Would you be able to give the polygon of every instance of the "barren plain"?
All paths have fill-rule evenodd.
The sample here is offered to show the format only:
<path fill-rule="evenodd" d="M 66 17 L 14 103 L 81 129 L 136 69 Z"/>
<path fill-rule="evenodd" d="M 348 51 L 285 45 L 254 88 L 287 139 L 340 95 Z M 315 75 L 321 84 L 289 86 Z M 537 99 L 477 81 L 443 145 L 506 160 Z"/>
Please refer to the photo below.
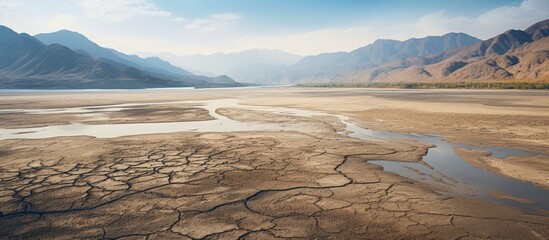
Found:
<path fill-rule="evenodd" d="M 236 89 L 185 90 L 0 93 L 0 238 L 34 239 L 290 239 L 548 239 L 549 232 L 549 91 L 347 89 L 295 88 L 243 88 Z"/>

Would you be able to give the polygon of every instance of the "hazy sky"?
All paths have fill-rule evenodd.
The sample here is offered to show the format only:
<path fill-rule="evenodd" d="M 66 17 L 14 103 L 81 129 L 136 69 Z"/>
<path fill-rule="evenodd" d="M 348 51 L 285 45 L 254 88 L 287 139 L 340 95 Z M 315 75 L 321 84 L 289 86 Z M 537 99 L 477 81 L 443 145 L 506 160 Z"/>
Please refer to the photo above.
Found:
<path fill-rule="evenodd" d="M 379 38 L 405 39 L 430 35 L 439 35 L 449 32 L 464 32 L 485 40 L 508 29 L 524 29 L 535 22 L 549 18 L 549 0 L 392 0 L 344 0 L 157 0 L 0 0 L 0 23 L 17 31 L 32 34 L 68 29 L 82 33 L 102 46 L 116 49 L 126 53 L 147 52 L 151 53 L 168 52 L 181 55 L 190 54 L 208 54 L 216 52 L 234 52 L 254 48 L 278 49 L 302 55 L 318 54 L 322 52 L 349 51 L 370 43 Z"/>

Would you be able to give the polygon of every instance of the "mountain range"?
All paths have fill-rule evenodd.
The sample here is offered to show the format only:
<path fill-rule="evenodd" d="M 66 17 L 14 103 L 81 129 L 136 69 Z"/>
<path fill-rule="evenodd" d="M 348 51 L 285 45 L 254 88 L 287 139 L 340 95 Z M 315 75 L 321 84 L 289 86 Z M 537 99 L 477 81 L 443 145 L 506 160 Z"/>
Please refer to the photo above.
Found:
<path fill-rule="evenodd" d="M 451 33 L 440 36 L 432 36 L 404 41 L 388 40 L 378 40 L 371 44 L 350 52 L 329 53 L 306 57 L 296 63 L 285 68 L 277 73 L 264 78 L 257 78 L 256 82 L 267 84 L 277 84 L 343 82 L 427 82 L 450 81 L 549 81 L 549 31 L 549 19 L 535 24 L 525 30 L 509 30 L 492 38 L 483 41 L 463 33 Z"/>
<path fill-rule="evenodd" d="M 286 69 L 286 70 L 276 77 L 280 81 L 290 83 L 299 82 L 318 81 L 322 82 L 331 81 L 348 81 L 348 74 L 356 73 L 366 69 L 371 69 L 384 64 L 399 60 L 417 56 L 427 56 L 446 51 L 453 50 L 479 42 L 480 40 L 463 33 L 451 33 L 441 36 L 432 36 L 416 39 L 410 39 L 405 41 L 389 40 L 378 40 L 371 44 L 350 52 L 343 52 L 320 54 L 321 55 L 307 57 Z M 277 81 L 276 78 L 271 81 Z"/>
<path fill-rule="evenodd" d="M 277 53 L 285 60 L 276 62 L 267 50 L 254 50 L 231 54 L 180 56 L 165 54 L 158 55 L 179 66 L 215 72 L 217 74 L 225 74 L 239 81 L 262 84 L 324 83 L 329 82 L 424 82 L 457 81 L 549 81 L 549 39 L 549 19 L 535 24 L 524 30 L 509 30 L 485 41 L 463 33 L 450 33 L 440 36 L 430 36 L 422 38 L 414 38 L 403 41 L 384 39 L 378 40 L 373 43 L 350 52 L 325 53 L 313 56 L 302 57 L 282 52 Z"/>
<path fill-rule="evenodd" d="M 142 59 L 135 56 L 129 56 L 111 49 L 105 49 L 90 41 L 85 37 L 73 32 L 65 31 L 49 34 L 42 34 L 37 36 L 45 41 L 45 43 L 34 37 L 24 33 L 20 34 L 4 26 L 0 26 L 0 88 L 72 89 L 93 88 L 144 88 L 167 87 L 207 87 L 242 86 L 226 76 L 220 76 L 214 78 L 194 75 L 157 58 Z"/>
<path fill-rule="evenodd" d="M 24 33 L 18 33 L 4 26 L 0 26 L 0 88 L 139 88 L 162 87 L 216 87 L 243 86 L 235 81 L 260 84 L 279 84 L 345 82 L 422 82 L 467 81 L 549 81 L 549 19 L 537 23 L 524 30 L 509 30 L 485 41 L 463 33 L 449 33 L 444 35 L 410 39 L 403 41 L 382 39 L 350 52 L 336 52 L 303 57 L 278 50 L 254 49 L 236 53 L 224 54 L 182 56 L 166 53 L 151 57 L 143 58 L 136 55 L 129 55 L 98 45 L 80 33 L 64 30 L 32 36 Z"/>
<path fill-rule="evenodd" d="M 45 44 L 59 44 L 70 48 L 78 52 L 89 55 L 96 58 L 101 58 L 125 64 L 125 65 L 141 69 L 150 72 L 160 74 L 185 75 L 189 76 L 194 74 L 173 65 L 157 57 L 141 58 L 135 55 L 127 55 L 113 49 L 104 48 L 93 42 L 83 35 L 79 33 L 67 30 L 61 30 L 53 33 L 44 33 L 33 36 Z"/>
<path fill-rule="evenodd" d="M 196 74 L 215 75 L 228 75 L 236 79 L 241 82 L 249 82 L 262 83 L 255 80 L 268 77 L 281 71 L 287 67 L 297 62 L 304 57 L 292 54 L 279 50 L 259 49 L 253 49 L 234 53 L 217 53 L 209 55 L 194 55 L 180 56 L 169 53 L 156 54 L 161 58 L 165 59 L 178 66 L 188 69 Z"/>
<path fill-rule="evenodd" d="M 414 57 L 389 63 L 379 67 L 355 72 L 342 77 L 342 81 L 413 82 L 462 81 L 545 81 L 549 80 L 549 37 L 549 19 L 533 25 L 525 30 L 509 30 L 494 37 L 469 46 L 451 51 L 446 51 L 426 57 Z"/>

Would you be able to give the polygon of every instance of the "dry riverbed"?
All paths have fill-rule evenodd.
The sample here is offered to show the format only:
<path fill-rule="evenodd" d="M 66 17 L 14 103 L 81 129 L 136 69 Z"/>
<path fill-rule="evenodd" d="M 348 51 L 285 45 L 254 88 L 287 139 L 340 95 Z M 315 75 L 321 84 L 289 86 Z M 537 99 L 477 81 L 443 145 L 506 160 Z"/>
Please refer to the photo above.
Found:
<path fill-rule="evenodd" d="M 546 92 L 496 91 L 315 89 L 287 88 L 269 89 L 199 90 L 99 93 L 58 93 L 0 96 L 0 129 L 11 129 L 74 123 L 85 125 L 212 121 L 218 114 L 237 122 L 280 125 L 283 131 L 179 132 L 100 138 L 85 136 L 0 140 L 0 238 L 24 238 L 215 239 L 327 238 L 332 239 L 469 239 L 486 238 L 509 239 L 547 239 L 549 235 L 549 212 L 545 209 L 523 209 L 486 200 L 442 194 L 428 184 L 402 177 L 367 161 L 379 159 L 419 164 L 431 144 L 405 139 L 358 139 L 350 137 L 341 119 L 330 115 L 307 116 L 233 106 L 219 107 L 213 112 L 195 101 L 238 98 L 243 105 L 274 106 L 313 110 L 344 115 L 361 126 L 377 130 L 442 134 L 451 141 L 477 145 L 510 146 L 549 155 L 549 96 Z M 458 149 L 457 153 L 474 166 L 512 178 L 546 187 L 549 162 L 547 155 L 530 157 L 510 156 L 500 160 L 478 151 Z M 8 109 L 52 109 L 88 107 L 84 112 L 7 112 Z M 493 190 L 492 195 L 502 199 L 534 205 L 529 199 Z M 108 111 L 98 105 L 129 104 L 133 105 Z"/>

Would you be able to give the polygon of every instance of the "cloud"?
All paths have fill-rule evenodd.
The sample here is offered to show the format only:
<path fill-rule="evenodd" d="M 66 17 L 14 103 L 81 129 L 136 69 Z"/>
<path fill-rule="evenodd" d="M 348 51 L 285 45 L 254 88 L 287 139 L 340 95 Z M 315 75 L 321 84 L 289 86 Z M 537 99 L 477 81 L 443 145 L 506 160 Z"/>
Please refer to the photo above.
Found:
<path fill-rule="evenodd" d="M 249 48 L 273 48 L 304 55 L 316 54 L 324 52 L 350 51 L 373 42 L 377 39 L 390 39 L 403 40 L 431 35 L 441 35 L 451 32 L 463 32 L 482 39 L 487 39 L 511 29 L 524 29 L 537 22 L 548 18 L 549 0 L 526 0 L 515 6 L 505 6 L 493 9 L 475 17 L 451 16 L 445 11 L 439 11 L 425 15 L 416 20 L 405 23 L 400 22 L 388 23 L 374 23 L 353 28 L 327 29 L 295 34 L 272 36 L 246 37 L 239 38 L 235 45 L 235 49 L 242 50 Z"/>
<path fill-rule="evenodd" d="M 441 34 L 449 32 L 464 32 L 484 39 L 492 37 L 509 29 L 523 29 L 537 22 L 548 18 L 547 9 L 549 9 L 549 0 L 526 0 L 517 6 L 503 6 L 486 12 L 477 17 L 449 16 L 446 11 L 441 11 L 429 14 L 422 17 L 416 23 L 411 26 L 414 31 L 423 34 Z"/>
<path fill-rule="evenodd" d="M 510 29 L 524 29 L 534 23 L 549 17 L 546 12 L 549 7 L 549 0 L 529 0 L 488 10 L 476 16 L 463 15 L 451 10 L 431 12 L 420 17 L 406 16 L 395 18 L 372 18 L 366 23 L 351 22 L 347 25 L 335 28 L 319 28 L 303 31 L 290 26 L 269 31 L 258 31 L 245 27 L 255 24 L 238 24 L 252 19 L 230 12 L 224 12 L 193 18 L 186 18 L 159 8 L 153 0 L 64 0 L 48 1 L 26 0 L 0 0 L 0 24 L 5 25 L 19 32 L 27 32 L 33 34 L 67 28 L 84 33 L 104 46 L 113 48 L 125 52 L 172 52 L 180 55 L 219 52 L 235 52 L 253 48 L 279 49 L 303 55 L 317 54 L 324 52 L 349 51 L 366 45 L 380 38 L 403 40 L 414 37 L 424 37 L 428 35 L 440 35 L 450 32 L 464 32 L 483 39 L 491 37 Z M 109 21 L 109 25 L 102 22 Z"/>
<path fill-rule="evenodd" d="M 55 29 L 53 30 L 60 29 L 77 29 L 77 19 L 78 18 L 73 15 L 67 14 L 62 14 L 54 17 L 47 21 L 46 24 L 49 28 L 50 29 Z"/>
<path fill-rule="evenodd" d="M 209 15 L 209 18 L 200 18 L 192 20 L 190 23 L 186 24 L 186 29 L 192 29 L 197 30 L 203 32 L 210 32 L 224 30 L 228 26 L 232 24 L 237 23 L 241 18 L 237 14 L 229 13 L 221 13 L 217 14 Z"/>
<path fill-rule="evenodd" d="M 237 40 L 237 46 L 243 50 L 250 48 L 256 48 L 279 49 L 293 53 L 307 55 L 325 52 L 349 51 L 364 45 L 367 42 L 375 40 L 374 38 L 369 38 L 373 32 L 372 28 L 368 27 L 362 27 L 360 28 L 336 29 L 328 29 L 297 34 L 281 36 L 255 37 L 244 37 Z"/>
<path fill-rule="evenodd" d="M 171 19 L 174 21 L 179 22 L 185 22 L 189 20 L 183 17 L 175 17 Z"/>
<path fill-rule="evenodd" d="M 171 16 L 171 13 L 160 9 L 148 0 L 80 0 L 78 3 L 87 15 L 91 18 L 111 22 L 118 21 L 137 16 L 148 16 L 167 17 Z"/>
<path fill-rule="evenodd" d="M 217 20 L 230 22 L 232 21 L 236 21 L 240 20 L 240 16 L 237 15 L 232 13 L 221 13 L 219 14 L 215 14 L 210 16 L 211 19 Z"/>
<path fill-rule="evenodd" d="M 16 7 L 20 4 L 20 1 L 18 0 L 0 0 L 0 9 L 8 9 Z"/>
<path fill-rule="evenodd" d="M 525 0 L 518 6 L 506 6 L 495 9 L 484 14 L 477 18 L 477 22 L 486 26 L 498 26 L 502 25 L 505 26 L 514 25 L 518 27 L 516 28 L 524 27 L 533 23 L 533 22 L 545 19 L 549 17 L 548 11 L 549 9 L 549 0 Z"/>

